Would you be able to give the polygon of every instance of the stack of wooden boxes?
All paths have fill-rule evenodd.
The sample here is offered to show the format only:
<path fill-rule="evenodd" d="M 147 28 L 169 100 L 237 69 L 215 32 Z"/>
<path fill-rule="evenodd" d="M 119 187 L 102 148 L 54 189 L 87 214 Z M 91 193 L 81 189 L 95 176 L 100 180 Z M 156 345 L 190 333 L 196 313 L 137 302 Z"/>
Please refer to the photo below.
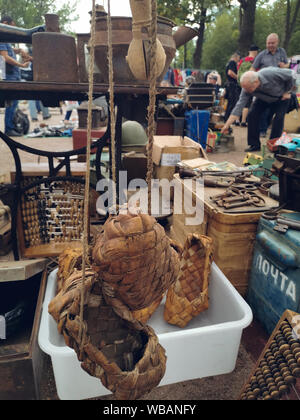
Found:
<path fill-rule="evenodd" d="M 225 191 L 220 188 L 213 188 L 206 187 L 201 189 L 201 193 L 197 195 L 193 187 L 189 192 L 183 181 L 177 173 L 174 176 L 176 195 L 176 188 L 185 189 L 186 197 L 188 193 L 192 196 L 189 201 L 195 210 L 197 205 L 197 211 L 200 216 L 198 223 L 194 225 L 188 224 L 187 218 L 191 218 L 193 209 L 187 207 L 186 202 L 184 203 L 182 214 L 177 214 L 174 212 L 170 231 L 172 238 L 183 244 L 188 234 L 196 232 L 211 237 L 214 243 L 214 261 L 241 295 L 245 296 L 247 291 L 252 262 L 254 245 L 258 223 L 262 214 L 261 212 L 237 213 L 235 214 L 225 213 L 216 207 L 210 199 L 210 196 L 219 194 Z M 266 197 L 267 203 L 270 207 L 276 207 L 277 201 L 270 198 Z"/>

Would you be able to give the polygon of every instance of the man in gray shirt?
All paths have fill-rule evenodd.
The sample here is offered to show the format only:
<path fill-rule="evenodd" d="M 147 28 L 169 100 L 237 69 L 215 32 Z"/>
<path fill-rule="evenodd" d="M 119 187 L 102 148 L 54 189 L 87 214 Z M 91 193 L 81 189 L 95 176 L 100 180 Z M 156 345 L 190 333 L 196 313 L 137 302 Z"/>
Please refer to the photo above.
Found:
<path fill-rule="evenodd" d="M 282 47 L 278 47 L 279 43 L 279 38 L 276 33 L 272 33 L 267 36 L 266 41 L 266 48 L 257 55 L 250 69 L 257 71 L 270 66 L 275 67 L 285 68 L 289 68 L 289 64 L 286 52 Z M 267 108 L 263 111 L 263 117 L 261 118 L 260 129 L 260 135 L 266 138 L 266 133 L 269 126 L 273 117 L 273 116 L 269 107 L 265 107 Z"/>
<path fill-rule="evenodd" d="M 279 42 L 279 38 L 277 34 L 273 33 L 267 36 L 266 43 L 266 49 L 260 52 L 256 57 L 250 70 L 260 70 L 260 69 L 272 66 L 273 67 L 288 68 L 289 66 L 288 60 L 286 52 L 282 47 L 278 47 Z"/>
<path fill-rule="evenodd" d="M 251 71 L 245 72 L 241 79 L 241 83 L 242 91 L 239 100 L 221 131 L 223 133 L 227 130 L 234 121 L 241 116 L 243 108 L 251 96 L 255 97 L 248 115 L 248 148 L 244 151 L 260 151 L 260 146 L 259 129 L 262 113 L 266 106 L 270 106 L 271 112 L 275 115 L 273 120 L 270 138 L 277 138 L 281 136 L 283 130 L 285 114 L 289 106 L 290 92 L 296 87 L 296 80 L 292 70 L 288 69 L 272 67 L 267 67 L 257 72 Z"/>

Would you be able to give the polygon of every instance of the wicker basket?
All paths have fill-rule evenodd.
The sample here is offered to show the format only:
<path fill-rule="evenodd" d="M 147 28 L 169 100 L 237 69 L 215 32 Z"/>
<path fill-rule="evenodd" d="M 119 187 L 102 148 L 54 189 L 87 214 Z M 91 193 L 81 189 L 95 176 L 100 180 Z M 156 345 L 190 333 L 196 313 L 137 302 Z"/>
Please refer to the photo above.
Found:
<path fill-rule="evenodd" d="M 153 217 L 143 214 L 132 214 L 128 213 L 110 217 L 104 225 L 104 229 L 97 239 L 93 252 L 93 268 L 104 282 L 103 291 L 105 295 L 114 298 L 113 302 L 119 301 L 125 304 L 130 310 L 134 311 L 147 308 L 160 298 L 176 279 L 179 272 L 179 255 L 177 246 L 169 240 L 163 228 Z"/>
<path fill-rule="evenodd" d="M 82 269 L 82 256 L 83 252 L 82 248 L 66 248 L 60 255 L 58 259 L 58 263 L 57 286 L 57 294 L 63 287 L 64 283 L 68 277 L 72 274 L 75 269 Z"/>
<path fill-rule="evenodd" d="M 82 272 L 76 270 L 65 282 L 63 288 L 59 293 L 50 303 L 48 308 L 49 312 L 57 322 L 59 332 L 63 334 L 67 345 L 74 349 L 83 369 L 91 375 L 100 379 L 103 385 L 111 391 L 117 399 L 127 400 L 137 399 L 157 386 L 164 375 L 166 366 L 166 359 L 165 352 L 158 342 L 157 337 L 152 329 L 134 320 L 130 313 L 124 314 L 124 306 L 122 310 L 124 317 L 132 321 L 126 320 L 117 315 L 111 305 L 106 303 L 102 291 L 102 284 L 92 270 L 87 270 L 83 287 L 82 285 Z M 82 321 L 80 316 L 82 287 L 84 292 L 84 308 Z"/>
<path fill-rule="evenodd" d="M 213 253 L 213 246 L 211 238 L 202 235 L 192 234 L 187 238 L 181 258 L 181 266 L 179 275 L 175 283 L 170 287 L 168 291 L 165 305 L 164 318 L 168 323 L 176 325 L 180 327 L 185 327 L 190 320 L 208 308 L 209 304 L 208 288 L 209 284 L 209 277 Z"/>

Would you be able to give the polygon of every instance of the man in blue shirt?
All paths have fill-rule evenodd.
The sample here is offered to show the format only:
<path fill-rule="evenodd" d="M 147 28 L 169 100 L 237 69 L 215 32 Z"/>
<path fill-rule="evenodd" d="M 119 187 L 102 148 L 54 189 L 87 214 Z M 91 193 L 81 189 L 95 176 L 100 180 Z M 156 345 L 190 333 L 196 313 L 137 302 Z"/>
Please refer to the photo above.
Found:
<path fill-rule="evenodd" d="M 19 68 L 27 68 L 30 62 L 21 63 L 16 60 L 16 54 L 22 51 L 19 49 L 14 49 L 11 44 L 5 43 L 0 43 L 0 54 L 5 61 L 6 65 L 6 74 L 5 81 L 19 81 L 21 80 Z M 5 133 L 9 136 L 22 136 L 15 129 L 14 122 L 13 122 L 15 111 L 18 105 L 18 100 L 14 100 L 6 107 L 5 114 Z M 1 23 L 6 25 L 15 26 L 13 19 L 9 16 L 2 16 Z"/>

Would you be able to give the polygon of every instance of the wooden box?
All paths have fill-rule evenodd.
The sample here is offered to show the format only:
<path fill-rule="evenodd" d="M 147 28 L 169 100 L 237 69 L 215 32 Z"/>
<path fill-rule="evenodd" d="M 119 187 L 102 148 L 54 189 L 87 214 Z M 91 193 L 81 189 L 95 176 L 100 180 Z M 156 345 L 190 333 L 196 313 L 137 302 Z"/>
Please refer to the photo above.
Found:
<path fill-rule="evenodd" d="M 210 199 L 210 197 L 224 192 L 224 188 L 213 188 L 204 187 L 203 196 L 198 198 L 197 202 L 200 207 L 199 212 L 202 211 L 202 222 L 197 225 L 188 225 L 187 220 L 189 209 L 186 211 L 184 205 L 182 214 L 176 214 L 174 211 L 171 235 L 183 245 L 189 233 L 198 233 L 209 236 L 213 239 L 214 247 L 214 261 L 242 296 L 246 295 L 252 262 L 253 252 L 258 222 L 263 212 L 255 212 L 231 214 L 222 212 Z M 278 202 L 270 198 L 265 196 L 266 206 L 273 207 L 277 206 Z M 183 189 L 183 183 L 178 174 L 174 174 L 175 185 Z M 196 206 L 195 193 L 191 190 L 193 206 Z"/>
<path fill-rule="evenodd" d="M 47 278 L 47 273 L 45 269 L 43 272 L 33 278 L 25 280 L 28 284 L 28 287 L 32 287 L 33 281 L 36 286 L 37 295 L 35 296 L 36 302 L 35 310 L 33 307 L 33 316 L 29 318 L 19 331 L 10 337 L 4 340 L 0 340 L 0 400 L 36 400 L 40 399 L 40 384 L 42 381 L 44 356 L 38 345 L 38 333 L 42 306 L 45 290 Z"/>

